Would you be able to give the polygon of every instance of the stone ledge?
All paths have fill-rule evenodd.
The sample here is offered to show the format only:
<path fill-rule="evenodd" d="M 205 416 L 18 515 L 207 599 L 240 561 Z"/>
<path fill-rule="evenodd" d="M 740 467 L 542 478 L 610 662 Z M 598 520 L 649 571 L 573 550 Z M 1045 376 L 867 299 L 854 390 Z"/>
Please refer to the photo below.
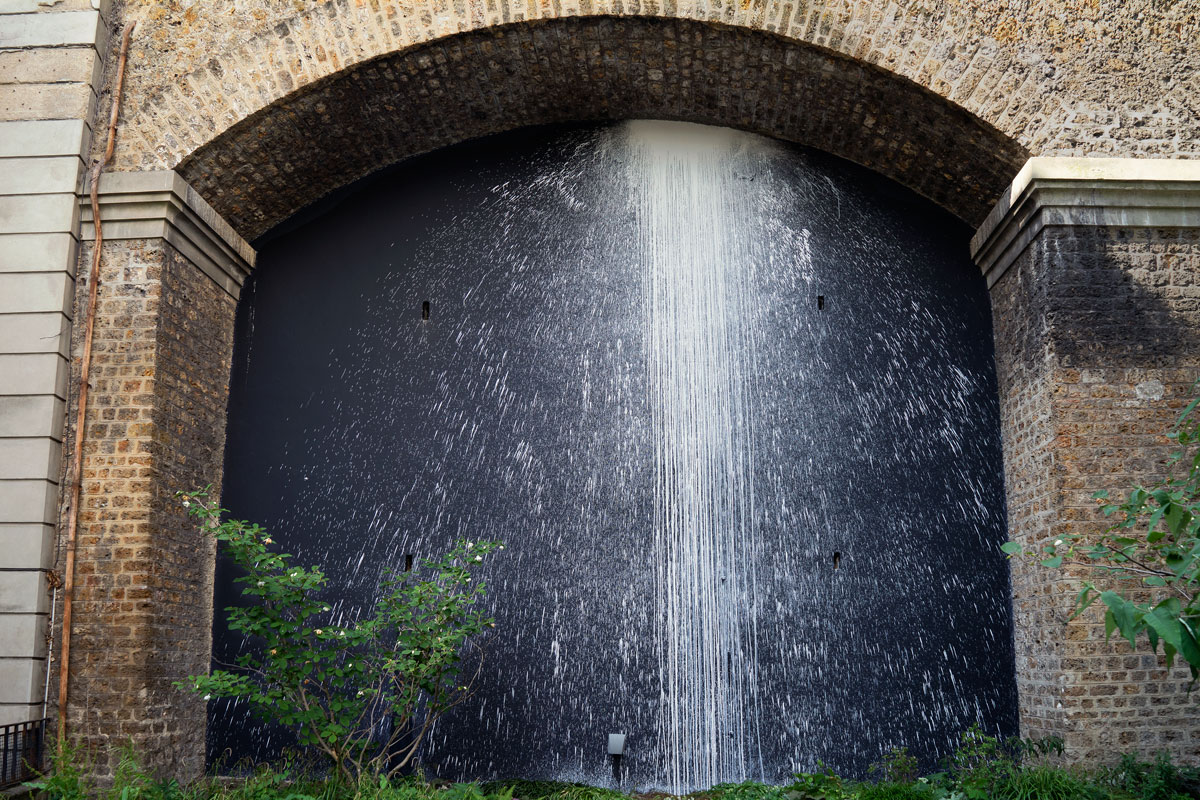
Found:
<path fill-rule="evenodd" d="M 174 171 L 107 173 L 101 176 L 99 198 L 104 240 L 109 241 L 136 239 L 164 239 L 236 299 L 245 279 L 255 264 L 256 254 L 253 248 L 240 236 Z M 82 222 L 81 239 L 94 240 L 90 199 L 86 190 L 80 199 Z"/>
<path fill-rule="evenodd" d="M 1046 225 L 1139 228 L 1200 227 L 1200 160 L 1055 158 L 1031 157 L 971 239 L 971 253 L 991 288 Z"/>

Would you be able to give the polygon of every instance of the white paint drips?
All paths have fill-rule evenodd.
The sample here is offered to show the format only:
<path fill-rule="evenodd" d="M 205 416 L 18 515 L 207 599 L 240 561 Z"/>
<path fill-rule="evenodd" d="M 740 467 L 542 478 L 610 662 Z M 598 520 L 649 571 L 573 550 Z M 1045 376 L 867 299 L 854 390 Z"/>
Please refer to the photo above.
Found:
<path fill-rule="evenodd" d="M 748 778 L 747 744 L 757 740 L 754 625 L 756 616 L 753 567 L 755 544 L 752 365 L 752 349 L 747 322 L 752 312 L 742 269 L 747 249 L 739 231 L 745 209 L 729 208 L 730 203 L 746 202 L 747 192 L 728 192 L 731 160 L 744 159 L 745 135 L 714 136 L 711 129 L 677 123 L 635 122 L 624 125 L 631 187 L 643 264 L 648 381 L 654 441 L 653 563 L 657 565 L 656 593 L 661 700 L 658 728 L 663 775 L 675 791 Z"/>

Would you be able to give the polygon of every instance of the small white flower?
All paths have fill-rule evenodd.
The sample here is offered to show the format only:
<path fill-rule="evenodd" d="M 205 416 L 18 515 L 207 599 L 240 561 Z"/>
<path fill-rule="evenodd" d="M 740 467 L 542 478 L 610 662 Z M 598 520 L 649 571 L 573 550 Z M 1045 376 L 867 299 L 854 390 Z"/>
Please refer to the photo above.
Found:
<path fill-rule="evenodd" d="M 1054 543 L 1055 546 L 1060 546 L 1064 543 L 1062 539 L 1056 539 Z"/>
<path fill-rule="evenodd" d="M 482 561 L 482 557 L 480 556 L 476 556 L 474 559 L 475 562 L 480 562 Z"/>
<path fill-rule="evenodd" d="M 189 499 L 185 498 L 182 501 L 182 503 L 185 508 L 190 507 L 191 504 Z"/>
<path fill-rule="evenodd" d="M 340 631 L 338 635 L 341 637 L 343 637 L 346 635 L 345 632 L 346 631 Z"/>
<path fill-rule="evenodd" d="M 466 548 L 469 549 L 470 549 L 473 547 L 473 543 L 469 542 L 466 543 Z"/>
<path fill-rule="evenodd" d="M 469 576 L 465 578 L 466 583 L 471 581 L 471 579 Z"/>
<path fill-rule="evenodd" d="M 318 635 L 321 635 L 323 632 L 323 630 L 321 629 L 315 629 L 314 633 Z"/>
<path fill-rule="evenodd" d="M 269 537 L 268 537 L 264 539 L 264 544 L 265 544 L 269 545 L 273 543 L 273 539 Z"/>
<path fill-rule="evenodd" d="M 263 581 L 258 581 L 256 585 L 259 587 L 261 587 L 265 586 L 265 582 Z"/>
<path fill-rule="evenodd" d="M 357 692 L 357 696 L 359 697 L 362 697 L 364 693 L 361 689 Z"/>
<path fill-rule="evenodd" d="M 505 548 L 505 546 L 503 545 L 499 545 L 498 549 L 500 550 L 504 550 Z"/>
<path fill-rule="evenodd" d="M 327 606 L 326 606 L 322 609 L 326 612 L 327 612 L 331 611 L 331 607 Z"/>
<path fill-rule="evenodd" d="M 211 699 L 211 695 L 207 694 L 205 694 L 203 699 L 206 701 L 207 701 Z"/>

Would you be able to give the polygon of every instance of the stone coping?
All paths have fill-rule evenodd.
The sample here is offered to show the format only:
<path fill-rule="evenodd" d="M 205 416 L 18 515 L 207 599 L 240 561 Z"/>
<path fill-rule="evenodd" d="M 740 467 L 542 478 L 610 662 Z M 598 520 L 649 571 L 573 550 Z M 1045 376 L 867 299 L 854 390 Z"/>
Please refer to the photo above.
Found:
<path fill-rule="evenodd" d="M 970 241 L 971 253 L 991 288 L 1046 225 L 1142 228 L 1200 227 L 1200 160 L 1034 157 L 1025 164 Z"/>
<path fill-rule="evenodd" d="M 105 173 L 100 178 L 99 203 L 105 241 L 161 238 L 172 245 L 233 297 L 237 297 L 246 277 L 255 265 L 256 252 L 186 181 L 173 170 Z M 80 197 L 83 241 L 95 239 L 89 192 L 86 186 Z"/>

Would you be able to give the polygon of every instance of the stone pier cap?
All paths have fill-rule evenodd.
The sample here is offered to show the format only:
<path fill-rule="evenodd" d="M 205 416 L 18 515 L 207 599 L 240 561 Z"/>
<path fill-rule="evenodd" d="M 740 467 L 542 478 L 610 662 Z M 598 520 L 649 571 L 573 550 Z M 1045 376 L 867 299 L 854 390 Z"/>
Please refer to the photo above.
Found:
<path fill-rule="evenodd" d="M 1047 225 L 1137 228 L 1165 228 L 1200 227 L 1200 160 L 1111 158 L 1035 157 L 1028 160 L 975 233 L 970 244 L 971 255 L 984 273 L 989 289 Z"/>
<path fill-rule="evenodd" d="M 98 196 L 104 241 L 128 239 L 162 239 L 169 243 L 233 297 L 238 297 L 242 285 L 255 264 L 256 252 L 175 170 L 106 173 L 100 176 Z M 89 188 L 85 187 L 80 199 L 82 227 L 81 238 L 86 241 L 95 239 Z"/>

